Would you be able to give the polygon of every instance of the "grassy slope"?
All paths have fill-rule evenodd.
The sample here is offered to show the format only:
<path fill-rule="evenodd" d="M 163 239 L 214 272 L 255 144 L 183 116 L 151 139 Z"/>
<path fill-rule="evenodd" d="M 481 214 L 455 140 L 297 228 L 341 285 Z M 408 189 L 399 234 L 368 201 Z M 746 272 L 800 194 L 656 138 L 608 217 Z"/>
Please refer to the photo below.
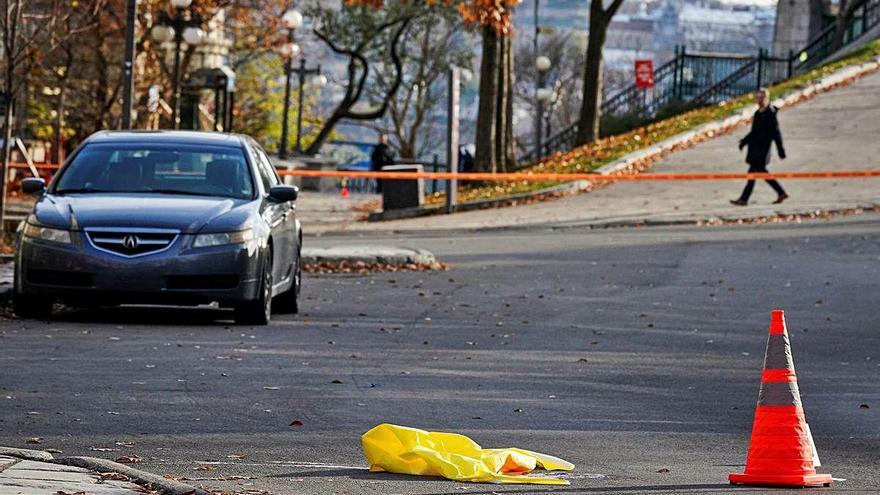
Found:
<path fill-rule="evenodd" d="M 625 133 L 607 137 L 590 144 L 578 147 L 567 152 L 559 152 L 519 171 L 523 173 L 535 172 L 566 173 L 589 172 L 630 153 L 642 149 L 703 124 L 729 116 L 754 103 L 752 94 L 715 105 L 696 109 Z M 771 94 L 775 97 L 803 87 L 844 67 L 864 62 L 880 55 L 880 39 L 841 58 L 771 87 Z M 464 202 L 499 198 L 514 194 L 536 191 L 559 184 L 555 182 L 500 182 L 477 186 L 463 186 L 459 192 L 459 201 Z M 438 193 L 426 199 L 430 205 L 444 201 L 444 193 Z"/>

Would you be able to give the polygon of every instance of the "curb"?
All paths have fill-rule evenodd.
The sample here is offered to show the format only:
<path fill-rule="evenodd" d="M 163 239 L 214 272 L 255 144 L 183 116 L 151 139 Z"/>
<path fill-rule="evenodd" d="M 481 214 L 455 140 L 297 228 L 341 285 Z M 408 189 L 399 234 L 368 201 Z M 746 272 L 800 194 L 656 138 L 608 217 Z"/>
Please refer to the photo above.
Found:
<path fill-rule="evenodd" d="M 46 462 L 54 463 L 55 459 L 51 453 L 43 451 L 36 450 L 7 447 L 0 446 L 0 455 L 22 459 L 26 460 Z"/>
<path fill-rule="evenodd" d="M 676 135 L 654 144 L 642 150 L 633 152 L 596 169 L 595 173 L 602 175 L 610 175 L 631 171 L 637 171 L 668 153 L 688 148 L 697 142 L 730 132 L 739 126 L 750 121 L 754 112 L 754 108 L 748 107 L 732 115 L 712 122 L 708 122 L 688 131 Z M 773 100 L 772 104 L 781 109 L 792 106 L 865 76 L 880 69 L 880 57 L 876 57 L 872 60 L 840 69 L 833 73 L 819 78 L 802 89 L 794 90 L 782 97 Z M 540 201 L 548 198 L 571 195 L 589 191 L 601 186 L 588 180 L 580 180 L 565 184 L 532 192 L 507 196 L 495 199 L 475 201 L 456 205 L 456 212 L 511 206 L 531 201 Z M 434 207 L 374 212 L 369 215 L 368 221 L 372 222 L 414 218 L 444 213 L 445 207 Z"/>
<path fill-rule="evenodd" d="M 83 468 L 101 473 L 112 472 L 120 473 L 130 478 L 132 482 L 142 486 L 147 486 L 151 489 L 156 490 L 163 495 L 212 495 L 208 491 L 174 480 L 168 479 L 158 475 L 135 469 L 125 465 L 104 459 L 91 457 L 65 457 L 54 461 L 55 463 Z"/>
<path fill-rule="evenodd" d="M 302 251 L 303 264 L 328 264 L 351 263 L 399 265 L 431 265 L 436 263 L 436 258 L 431 252 L 421 249 L 415 249 L 365 245 L 361 246 L 345 246 L 326 248 L 313 248 Z"/>
<path fill-rule="evenodd" d="M 27 460 L 78 467 L 101 473 L 114 472 L 122 474 L 130 478 L 133 483 L 158 491 L 163 495 L 212 495 L 211 493 L 199 488 L 154 474 L 132 468 L 128 466 L 105 459 L 90 457 L 73 457 L 55 458 L 51 453 L 44 451 L 6 447 L 0 446 L 0 455 Z"/>

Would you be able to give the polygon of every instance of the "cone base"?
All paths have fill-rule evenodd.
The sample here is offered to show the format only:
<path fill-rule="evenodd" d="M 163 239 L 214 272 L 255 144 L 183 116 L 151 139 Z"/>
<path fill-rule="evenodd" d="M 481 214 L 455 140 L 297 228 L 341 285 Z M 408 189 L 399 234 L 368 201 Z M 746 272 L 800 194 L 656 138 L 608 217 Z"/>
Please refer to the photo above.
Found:
<path fill-rule="evenodd" d="M 729 480 L 731 484 L 755 485 L 760 486 L 801 487 L 830 486 L 832 482 L 832 476 L 828 474 L 782 475 L 765 475 L 743 474 L 729 474 Z"/>

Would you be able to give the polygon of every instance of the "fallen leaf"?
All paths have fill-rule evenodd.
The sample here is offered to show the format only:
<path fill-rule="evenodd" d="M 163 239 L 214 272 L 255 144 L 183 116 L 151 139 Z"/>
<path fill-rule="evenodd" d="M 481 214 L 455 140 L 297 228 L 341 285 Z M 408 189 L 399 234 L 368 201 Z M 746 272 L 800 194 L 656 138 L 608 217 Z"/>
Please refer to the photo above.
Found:
<path fill-rule="evenodd" d="M 116 472 L 108 472 L 106 473 L 100 473 L 99 475 L 102 480 L 125 481 L 130 481 L 129 477 L 123 474 Z"/>
<path fill-rule="evenodd" d="M 330 382 L 333 384 L 342 384 L 343 382 L 341 380 L 335 379 Z"/>
<path fill-rule="evenodd" d="M 40 444 L 43 442 L 43 438 L 39 437 L 33 437 L 26 440 L 27 445 L 28 444 Z"/>
<path fill-rule="evenodd" d="M 202 465 L 204 466 L 199 466 L 195 468 L 193 468 L 194 471 L 203 472 L 209 472 L 214 471 L 215 467 L 208 465 Z"/>
<path fill-rule="evenodd" d="M 659 473 L 669 473 L 670 471 L 670 469 L 666 468 L 662 468 L 657 471 Z"/>
<path fill-rule="evenodd" d="M 867 404 L 862 404 L 858 407 L 861 409 L 868 409 L 871 407 Z"/>
<path fill-rule="evenodd" d="M 117 451 L 120 449 L 108 448 L 96 447 L 92 447 L 91 446 L 90 451 L 101 452 L 108 452 Z"/>
<path fill-rule="evenodd" d="M 298 420 L 293 420 L 289 425 L 289 426 L 296 427 L 300 427 L 304 425 L 304 424 L 302 421 Z"/>
<path fill-rule="evenodd" d="M 121 456 L 114 460 L 118 463 L 128 464 L 139 463 L 143 461 L 142 457 L 135 455 L 127 455 L 125 456 Z"/>

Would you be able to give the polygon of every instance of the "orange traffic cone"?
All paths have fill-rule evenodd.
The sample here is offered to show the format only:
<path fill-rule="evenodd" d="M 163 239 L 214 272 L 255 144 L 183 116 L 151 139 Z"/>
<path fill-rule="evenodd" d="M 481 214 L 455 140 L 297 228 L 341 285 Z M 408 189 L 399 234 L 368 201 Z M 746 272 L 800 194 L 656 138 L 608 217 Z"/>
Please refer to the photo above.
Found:
<path fill-rule="evenodd" d="M 830 474 L 816 474 L 814 462 L 814 448 L 801 403 L 783 311 L 775 309 L 772 314 L 762 380 L 744 474 L 729 474 L 729 481 L 733 484 L 798 487 L 829 485 L 833 482 Z"/>

